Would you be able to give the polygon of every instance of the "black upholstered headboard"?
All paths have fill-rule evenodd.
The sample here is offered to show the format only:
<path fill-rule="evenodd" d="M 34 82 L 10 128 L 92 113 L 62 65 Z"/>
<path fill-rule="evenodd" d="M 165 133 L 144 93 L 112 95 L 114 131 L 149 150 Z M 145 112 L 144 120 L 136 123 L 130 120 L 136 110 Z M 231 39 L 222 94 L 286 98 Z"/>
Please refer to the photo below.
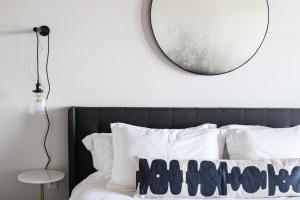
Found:
<path fill-rule="evenodd" d="M 69 133 L 69 189 L 70 191 L 83 179 L 95 171 L 92 165 L 92 159 L 90 154 L 84 147 L 81 141 L 85 136 L 95 132 L 110 132 L 110 123 L 117 122 L 122 122 L 145 127 L 156 128 L 184 128 L 194 126 L 205 123 L 215 123 L 221 126 L 223 125 L 234 124 L 261 125 L 273 127 L 288 127 L 300 124 L 300 109 L 264 109 L 222 108 L 118 108 L 96 107 L 92 108 L 82 107 L 73 107 L 69 109 L 68 115 L 69 119 L 68 123 Z"/>

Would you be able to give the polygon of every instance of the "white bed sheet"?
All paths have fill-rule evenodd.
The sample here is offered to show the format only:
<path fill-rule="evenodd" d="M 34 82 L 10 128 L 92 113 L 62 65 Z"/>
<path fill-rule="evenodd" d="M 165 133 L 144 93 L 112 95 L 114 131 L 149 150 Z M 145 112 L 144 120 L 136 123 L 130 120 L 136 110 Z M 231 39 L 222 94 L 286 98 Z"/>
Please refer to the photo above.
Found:
<path fill-rule="evenodd" d="M 72 192 L 72 194 L 69 200 L 135 200 L 139 199 L 141 198 L 132 197 L 134 196 L 134 192 L 117 191 L 115 190 L 113 191 L 106 188 L 107 183 L 109 179 L 109 175 L 96 172 L 88 177 L 76 186 Z M 270 200 L 274 199 L 279 200 L 300 200 L 300 197 L 286 197 L 284 198 L 272 198 L 254 199 L 257 200 Z M 222 200 L 220 199 L 229 200 L 244 200 L 246 199 L 231 198 L 217 198 L 217 200 Z M 185 199 L 181 198 L 175 199 L 178 200 L 197 200 L 193 198 L 191 198 Z M 158 199 L 161 200 L 171 200 L 169 199 Z M 174 200 L 175 198 L 171 199 Z M 210 198 L 205 198 L 208 199 Z"/>

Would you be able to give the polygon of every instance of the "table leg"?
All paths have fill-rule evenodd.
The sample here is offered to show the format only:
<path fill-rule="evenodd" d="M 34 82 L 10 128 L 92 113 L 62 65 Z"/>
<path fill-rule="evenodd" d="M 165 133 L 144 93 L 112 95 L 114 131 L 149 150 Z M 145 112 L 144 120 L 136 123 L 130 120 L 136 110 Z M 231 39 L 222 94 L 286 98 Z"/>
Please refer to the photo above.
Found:
<path fill-rule="evenodd" d="M 44 184 L 41 184 L 40 187 L 40 200 L 44 200 Z"/>

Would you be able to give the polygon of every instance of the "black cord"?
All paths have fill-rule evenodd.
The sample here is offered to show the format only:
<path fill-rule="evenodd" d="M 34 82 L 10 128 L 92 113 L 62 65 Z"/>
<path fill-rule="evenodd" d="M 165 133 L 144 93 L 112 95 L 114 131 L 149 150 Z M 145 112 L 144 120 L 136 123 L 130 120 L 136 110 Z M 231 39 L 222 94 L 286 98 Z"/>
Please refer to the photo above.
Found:
<path fill-rule="evenodd" d="M 48 122 L 46 134 L 44 139 L 44 143 L 43 143 L 44 145 L 44 149 L 46 153 L 47 159 L 48 159 L 46 164 L 45 169 L 47 170 L 49 165 L 51 161 L 51 158 L 48 152 L 46 144 L 48 135 L 49 133 L 50 127 L 50 123 L 51 125 L 50 121 L 47 108 L 45 105 L 45 111 L 47 122 Z"/>
<path fill-rule="evenodd" d="M 46 98 L 46 100 L 48 100 L 51 89 L 51 86 L 49 78 L 48 67 L 49 58 L 50 46 L 50 36 L 49 34 L 47 38 L 48 40 L 48 48 L 47 53 L 46 68 L 47 81 L 48 85 L 48 90 Z"/>
<path fill-rule="evenodd" d="M 38 81 L 40 80 L 39 71 L 39 41 L 38 32 L 36 32 L 37 44 L 37 83 L 41 83 Z"/>
<path fill-rule="evenodd" d="M 44 149 L 48 160 L 47 161 L 47 165 L 46 163 L 45 169 L 47 170 L 49 165 L 51 161 L 51 158 L 48 151 L 46 143 L 47 142 L 47 138 L 49 133 L 51 123 L 50 120 L 46 104 L 47 100 L 48 100 L 51 89 L 51 86 L 49 78 L 48 65 L 49 60 L 50 46 L 50 37 L 48 34 L 48 46 L 47 53 L 46 68 L 47 82 L 48 86 L 48 90 L 45 102 L 45 111 L 47 122 L 48 123 L 47 126 L 46 134 L 44 140 Z"/>

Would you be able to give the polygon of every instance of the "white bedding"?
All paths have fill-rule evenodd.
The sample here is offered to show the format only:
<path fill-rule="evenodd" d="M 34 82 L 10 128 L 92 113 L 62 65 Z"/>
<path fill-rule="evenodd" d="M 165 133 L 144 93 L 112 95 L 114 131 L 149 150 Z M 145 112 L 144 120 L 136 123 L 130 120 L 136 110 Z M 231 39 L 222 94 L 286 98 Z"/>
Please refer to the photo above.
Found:
<path fill-rule="evenodd" d="M 109 176 L 102 173 L 96 172 L 88 177 L 76 186 L 72 192 L 72 194 L 70 198 L 70 200 L 129 200 L 138 199 L 140 199 L 132 196 L 134 196 L 134 192 L 117 191 L 113 191 L 106 189 L 106 185 L 109 179 Z M 291 197 L 289 198 L 274 198 L 254 199 L 257 200 L 270 200 L 274 199 L 279 200 L 300 200 L 300 197 Z M 181 199 L 179 198 L 175 200 L 194 200 L 193 198 L 185 199 Z M 240 199 L 233 199 L 225 198 L 223 199 L 230 200 L 242 200 Z M 158 199 L 161 200 L 171 200 L 169 199 Z M 246 199 L 249 200 L 251 199 Z"/>

